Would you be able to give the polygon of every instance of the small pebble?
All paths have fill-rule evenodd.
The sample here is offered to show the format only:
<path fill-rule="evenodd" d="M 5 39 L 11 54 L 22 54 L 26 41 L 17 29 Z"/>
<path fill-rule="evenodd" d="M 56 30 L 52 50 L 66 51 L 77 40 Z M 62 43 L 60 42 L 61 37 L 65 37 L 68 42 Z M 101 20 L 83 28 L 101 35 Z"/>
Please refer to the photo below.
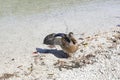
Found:
<path fill-rule="evenodd" d="M 10 60 L 14 61 L 16 59 L 13 58 Z"/>

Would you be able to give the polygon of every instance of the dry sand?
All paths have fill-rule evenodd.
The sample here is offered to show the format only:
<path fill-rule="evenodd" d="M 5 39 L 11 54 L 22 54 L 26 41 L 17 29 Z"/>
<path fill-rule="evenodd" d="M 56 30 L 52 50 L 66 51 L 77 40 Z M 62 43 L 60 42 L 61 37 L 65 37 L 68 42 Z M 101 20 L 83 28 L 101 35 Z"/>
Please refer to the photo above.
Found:
<path fill-rule="evenodd" d="M 75 5 L 72 7 L 67 8 L 63 9 L 59 9 L 51 12 L 48 12 L 39 14 L 23 16 L 22 15 L 1 17 L 0 22 L 0 80 L 120 80 L 120 43 L 119 45 L 120 39 L 120 29 L 116 25 L 120 24 L 120 1 L 118 0 L 115 1 L 111 0 L 107 1 L 107 0 L 104 2 L 94 2 L 88 3 L 81 5 Z M 59 32 L 63 32 L 67 33 L 71 31 L 74 32 L 76 37 L 81 44 L 80 48 L 77 52 L 76 54 L 77 60 L 64 59 L 55 57 L 53 54 L 39 54 L 33 55 L 32 52 L 36 51 L 36 48 L 42 48 L 49 49 L 49 47 L 43 44 L 43 39 L 47 34 L 55 32 L 55 33 Z M 79 38 L 83 38 L 83 41 L 79 40 Z M 57 46 L 56 46 L 58 50 L 61 47 Z M 86 35 L 81 35 L 84 33 Z M 83 42 L 85 43 L 87 44 L 83 44 Z M 80 55 L 79 57 L 77 56 Z"/>

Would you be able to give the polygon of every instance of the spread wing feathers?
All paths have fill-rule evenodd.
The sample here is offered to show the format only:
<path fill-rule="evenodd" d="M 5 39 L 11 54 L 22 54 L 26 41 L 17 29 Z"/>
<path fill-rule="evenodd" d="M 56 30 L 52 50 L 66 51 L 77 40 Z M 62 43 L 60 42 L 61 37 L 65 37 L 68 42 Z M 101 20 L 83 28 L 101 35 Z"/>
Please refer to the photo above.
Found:
<path fill-rule="evenodd" d="M 44 38 L 43 43 L 43 44 L 50 45 L 60 45 L 61 44 L 61 36 L 64 34 L 60 33 L 57 34 L 53 33 L 51 33 L 53 34 L 49 34 Z M 59 35 L 60 37 L 58 37 Z"/>
<path fill-rule="evenodd" d="M 65 39 L 67 43 L 68 41 L 70 44 L 70 40 L 67 34 L 62 33 L 58 33 L 54 35 L 56 36 L 54 37 L 58 37 L 58 36 Z"/>
<path fill-rule="evenodd" d="M 71 39 L 67 34 L 61 33 L 56 33 L 58 34 L 54 33 L 51 33 L 53 34 L 49 34 L 44 38 L 43 43 L 47 45 L 61 45 L 62 44 L 61 39 L 61 38 L 65 40 L 65 42 L 70 43 L 72 41 L 74 45 L 76 42 L 76 40 L 75 39 L 71 37 Z"/>
<path fill-rule="evenodd" d="M 53 33 L 48 35 L 44 38 L 43 43 L 43 44 L 50 45 L 54 45 L 55 36 L 54 38 L 55 34 L 56 33 Z"/>

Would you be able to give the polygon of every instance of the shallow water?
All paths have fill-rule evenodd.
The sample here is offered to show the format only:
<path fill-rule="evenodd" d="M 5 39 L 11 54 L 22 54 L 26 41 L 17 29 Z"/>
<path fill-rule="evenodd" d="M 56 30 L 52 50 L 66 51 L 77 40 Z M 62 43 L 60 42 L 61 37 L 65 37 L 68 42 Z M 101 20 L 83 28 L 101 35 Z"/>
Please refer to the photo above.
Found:
<path fill-rule="evenodd" d="M 10 28 L 12 28 L 16 29 L 16 33 L 19 28 L 23 29 L 22 31 L 26 30 L 25 33 L 28 29 L 28 26 L 31 31 L 32 32 L 36 32 L 44 34 L 44 33 L 59 32 L 67 32 L 72 31 L 77 33 L 98 31 L 99 29 L 111 27 L 118 25 L 120 22 L 120 4 L 120 0 L 10 0 L 0 0 L 0 31 L 9 30 L 14 31 Z M 33 30 L 35 27 L 35 31 Z M 55 28 L 57 27 L 58 29 Z M 39 29 L 36 29 L 37 28 Z"/>
<path fill-rule="evenodd" d="M 0 0 L 0 16 L 19 15 L 24 15 L 33 14 L 37 14 L 43 12 L 53 11 L 57 9 L 67 8 L 72 6 L 75 5 L 82 5 L 82 4 L 94 1 L 97 2 L 104 1 L 108 1 L 106 0 Z"/>

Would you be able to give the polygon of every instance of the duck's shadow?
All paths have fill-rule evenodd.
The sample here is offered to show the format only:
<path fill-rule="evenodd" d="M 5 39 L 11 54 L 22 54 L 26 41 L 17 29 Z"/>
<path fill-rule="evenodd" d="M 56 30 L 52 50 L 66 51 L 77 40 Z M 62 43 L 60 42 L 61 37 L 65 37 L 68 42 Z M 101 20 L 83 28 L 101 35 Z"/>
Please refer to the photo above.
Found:
<path fill-rule="evenodd" d="M 36 51 L 40 53 L 47 54 L 52 54 L 57 57 L 60 58 L 68 58 L 68 55 L 61 50 L 53 49 L 48 49 L 36 48 Z"/>

